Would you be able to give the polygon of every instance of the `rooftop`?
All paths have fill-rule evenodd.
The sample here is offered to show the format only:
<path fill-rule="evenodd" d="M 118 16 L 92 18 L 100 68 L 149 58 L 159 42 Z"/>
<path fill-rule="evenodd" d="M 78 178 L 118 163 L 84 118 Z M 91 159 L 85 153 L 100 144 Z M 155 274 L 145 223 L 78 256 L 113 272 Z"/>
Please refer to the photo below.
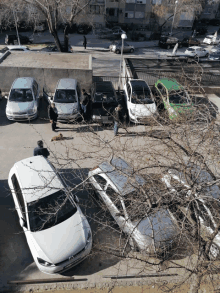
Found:
<path fill-rule="evenodd" d="M 88 69 L 92 70 L 92 60 L 91 55 L 80 54 L 64 53 L 39 52 L 29 52 L 24 54 L 23 52 L 13 52 L 5 58 L 0 64 L 0 66 L 9 67 L 20 67 L 41 68 L 74 69 L 80 69 L 84 70 Z"/>

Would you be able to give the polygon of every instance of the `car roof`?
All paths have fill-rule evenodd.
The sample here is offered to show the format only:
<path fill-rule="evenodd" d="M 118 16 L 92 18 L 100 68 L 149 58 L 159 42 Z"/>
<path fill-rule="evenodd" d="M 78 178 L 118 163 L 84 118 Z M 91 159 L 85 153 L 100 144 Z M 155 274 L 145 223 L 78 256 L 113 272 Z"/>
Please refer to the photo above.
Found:
<path fill-rule="evenodd" d="M 42 156 L 32 156 L 34 157 L 27 158 L 16 163 L 15 163 L 14 167 L 17 171 L 16 174 L 20 183 L 23 195 L 26 202 L 32 202 L 49 195 L 63 188 L 62 184 L 56 175 L 53 169 L 49 163 L 48 163 L 47 159 Z"/>
<path fill-rule="evenodd" d="M 76 79 L 66 78 L 64 79 L 60 79 L 57 84 L 57 88 L 55 89 L 76 89 L 77 80 Z"/>
<path fill-rule="evenodd" d="M 27 49 L 27 46 L 15 45 L 10 45 L 6 47 L 10 50 L 13 49 Z"/>
<path fill-rule="evenodd" d="M 134 171 L 132 167 L 126 162 L 123 159 L 119 158 L 114 158 L 111 160 L 111 164 L 107 161 L 100 164 L 99 167 L 112 182 L 114 184 L 121 195 L 125 195 L 135 190 L 135 187 L 138 187 L 138 185 L 143 185 L 147 182 L 140 176 L 134 174 Z M 134 181 L 131 180 L 134 179 Z M 132 181 L 132 183 L 129 182 Z"/>
<path fill-rule="evenodd" d="M 114 89 L 113 85 L 111 81 L 101 81 L 99 82 L 100 81 L 94 83 L 96 91 L 97 92 L 110 92 L 114 91 Z"/>
<path fill-rule="evenodd" d="M 198 49 L 202 47 L 199 46 L 192 46 L 188 48 L 194 49 Z"/>
<path fill-rule="evenodd" d="M 174 79 L 159 79 L 156 83 L 156 84 L 161 83 L 165 86 L 168 91 L 175 90 L 183 89 L 183 87 Z"/>
<path fill-rule="evenodd" d="M 21 78 L 17 78 L 14 82 L 12 86 L 13 89 L 26 89 L 24 88 L 30 89 L 32 86 L 34 79 L 35 78 L 29 77 L 19 77 Z"/>

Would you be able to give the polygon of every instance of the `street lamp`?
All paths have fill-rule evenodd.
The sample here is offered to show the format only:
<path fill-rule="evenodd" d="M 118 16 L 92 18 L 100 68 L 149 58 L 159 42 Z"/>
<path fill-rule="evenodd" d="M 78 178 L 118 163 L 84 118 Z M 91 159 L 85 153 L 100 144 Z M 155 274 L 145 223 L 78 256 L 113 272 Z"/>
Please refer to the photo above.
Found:
<path fill-rule="evenodd" d="M 178 0 L 176 0 L 175 3 L 175 7 L 173 19 L 171 29 L 171 31 L 170 35 L 172 35 L 172 32 L 175 18 L 177 5 L 178 4 Z"/>
<path fill-rule="evenodd" d="M 128 36 L 124 33 L 122 33 L 121 36 L 122 41 L 121 52 L 120 66 L 119 75 L 119 88 L 121 84 L 122 67 L 123 52 L 124 44 L 124 39 L 128 38 L 126 37 Z"/>

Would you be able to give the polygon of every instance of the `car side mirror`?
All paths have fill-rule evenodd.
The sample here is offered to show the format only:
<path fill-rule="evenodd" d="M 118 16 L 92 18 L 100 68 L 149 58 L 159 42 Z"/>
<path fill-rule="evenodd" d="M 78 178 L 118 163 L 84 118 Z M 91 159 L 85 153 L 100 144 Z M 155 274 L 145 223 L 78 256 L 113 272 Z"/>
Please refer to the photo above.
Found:
<path fill-rule="evenodd" d="M 27 227 L 27 225 L 26 221 L 22 218 L 20 218 L 20 222 L 19 220 L 20 224 L 20 226 L 23 227 Z"/>

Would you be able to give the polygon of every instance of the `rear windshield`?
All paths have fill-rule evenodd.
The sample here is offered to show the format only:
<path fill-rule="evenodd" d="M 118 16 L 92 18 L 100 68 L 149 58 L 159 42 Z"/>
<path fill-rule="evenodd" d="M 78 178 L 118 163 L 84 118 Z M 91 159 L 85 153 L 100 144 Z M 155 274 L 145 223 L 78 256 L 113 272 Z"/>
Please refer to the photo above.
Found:
<path fill-rule="evenodd" d="M 12 89 L 9 97 L 9 101 L 24 102 L 28 102 L 33 101 L 33 97 L 31 89 Z"/>
<path fill-rule="evenodd" d="M 63 103 L 76 103 L 77 101 L 76 95 L 76 91 L 73 89 L 70 90 L 66 89 L 62 90 L 64 89 L 57 89 L 54 98 L 54 102 Z"/>
<path fill-rule="evenodd" d="M 132 85 L 132 95 L 131 102 L 137 104 L 150 104 L 154 103 L 154 102 L 151 97 L 151 93 L 149 87 L 143 82 L 144 83 L 136 84 L 131 83 Z"/>
<path fill-rule="evenodd" d="M 99 93 L 97 92 L 94 97 L 94 102 L 99 102 L 108 104 L 109 103 L 117 103 L 116 99 L 114 95 L 114 93 Z"/>
<path fill-rule="evenodd" d="M 188 104 L 189 102 L 188 97 L 187 99 L 186 92 L 184 91 L 173 91 L 169 92 L 169 102 L 175 104 Z"/>
<path fill-rule="evenodd" d="M 28 203 L 27 206 L 29 218 L 30 227 L 31 231 L 38 231 L 47 229 L 60 223 L 66 220 L 76 213 L 77 209 L 73 202 L 68 198 L 66 194 L 63 190 L 60 190 L 50 195 L 33 202 Z"/>

